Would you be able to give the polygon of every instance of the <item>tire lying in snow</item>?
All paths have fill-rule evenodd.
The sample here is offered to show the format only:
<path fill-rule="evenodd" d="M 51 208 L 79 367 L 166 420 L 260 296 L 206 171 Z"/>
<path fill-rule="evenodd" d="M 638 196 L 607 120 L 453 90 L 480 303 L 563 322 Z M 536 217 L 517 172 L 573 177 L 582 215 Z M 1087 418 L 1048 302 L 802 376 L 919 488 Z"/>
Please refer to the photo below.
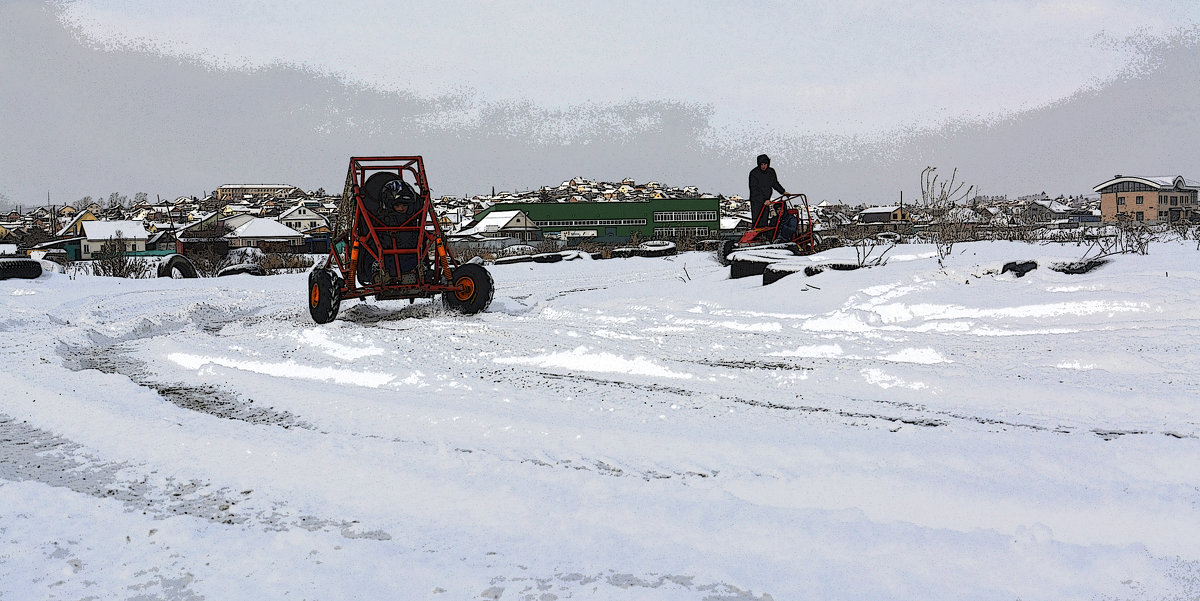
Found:
<path fill-rule="evenodd" d="M 648 257 L 659 257 L 673 255 L 677 254 L 677 247 L 675 243 L 668 241 L 649 241 L 641 243 L 638 247 L 641 256 Z"/>
<path fill-rule="evenodd" d="M 1050 269 L 1057 272 L 1074 275 L 1085 274 L 1109 262 L 1104 259 L 1094 259 L 1092 260 L 1064 263 L 1051 264 Z"/>
<path fill-rule="evenodd" d="M 250 263 L 244 263 L 246 264 L 231 265 L 220 270 L 216 275 L 220 277 L 235 275 L 246 274 L 258 276 L 263 276 L 267 275 L 266 271 L 261 265 Z"/>
<path fill-rule="evenodd" d="M 18 278 L 23 279 L 36 279 L 42 275 L 43 270 L 40 262 L 31 258 L 23 257 L 0 257 L 0 279 Z"/>
<path fill-rule="evenodd" d="M 1018 278 L 1022 277 L 1031 271 L 1037 269 L 1038 265 L 1036 261 L 1029 260 L 1025 261 L 1012 261 L 1003 265 L 1001 272 L 1003 274 L 1011 271 Z"/>
<path fill-rule="evenodd" d="M 497 258 L 494 262 L 495 265 L 501 265 L 519 263 L 531 262 L 535 259 L 530 255 L 516 255 L 512 256 L 509 256 Z"/>
<path fill-rule="evenodd" d="M 541 263 L 555 263 L 563 260 L 563 256 L 559 253 L 556 252 L 552 253 L 541 253 L 532 255 L 531 257 L 534 262 Z"/>
<path fill-rule="evenodd" d="M 730 279 L 735 279 L 763 274 L 768 265 L 790 259 L 798 255 L 798 253 L 789 248 L 754 248 L 731 253 L 728 257 L 730 264 Z"/>
<path fill-rule="evenodd" d="M 159 278 L 165 278 L 182 279 L 185 278 L 197 278 L 198 274 L 194 264 L 184 256 L 180 254 L 174 254 L 167 257 L 159 264 L 157 272 Z"/>

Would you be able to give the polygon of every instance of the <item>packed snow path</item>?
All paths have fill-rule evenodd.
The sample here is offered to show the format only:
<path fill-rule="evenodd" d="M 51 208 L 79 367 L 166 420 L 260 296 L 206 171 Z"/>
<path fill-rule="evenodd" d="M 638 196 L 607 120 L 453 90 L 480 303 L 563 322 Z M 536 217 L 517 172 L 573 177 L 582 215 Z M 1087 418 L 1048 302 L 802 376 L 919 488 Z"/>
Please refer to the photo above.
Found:
<path fill-rule="evenodd" d="M 765 288 L 757 278 L 733 280 L 708 254 L 490 267 L 498 291 L 490 311 L 470 318 L 443 313 L 439 302 L 349 301 L 333 324 L 313 325 L 306 311 L 304 275 L 186 280 L 124 280 L 55 274 L 0 283 L 0 598 L 27 599 L 571 599 L 1191 599 L 1200 596 L 1200 277 L 1194 244 L 1154 245 L 1149 256 L 1122 256 L 1087 274 L 1067 275 L 1043 268 L 1053 261 L 1079 259 L 1080 247 L 979 243 L 962 246 L 940 267 L 930 246 L 898 246 L 884 267 L 788 277 Z M 1036 259 L 1042 267 L 1020 278 L 1000 273 L 1003 262 Z M 854 252 L 843 249 L 811 260 L 847 262 Z"/>

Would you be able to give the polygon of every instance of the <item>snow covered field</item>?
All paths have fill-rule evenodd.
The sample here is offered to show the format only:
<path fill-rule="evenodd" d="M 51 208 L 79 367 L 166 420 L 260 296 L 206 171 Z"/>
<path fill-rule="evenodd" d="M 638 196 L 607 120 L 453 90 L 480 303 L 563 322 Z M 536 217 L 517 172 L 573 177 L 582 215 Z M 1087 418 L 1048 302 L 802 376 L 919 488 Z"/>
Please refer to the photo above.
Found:
<path fill-rule="evenodd" d="M 1046 269 L 1051 262 L 1079 259 L 1081 247 L 996 243 L 960 244 L 942 269 L 931 246 L 898 246 L 883 267 L 788 277 L 765 288 L 758 278 L 732 280 L 707 252 L 670 257 L 493 266 L 497 292 L 490 311 L 470 318 L 446 314 L 435 301 L 346 302 L 337 321 L 318 327 L 307 316 L 304 275 L 183 280 L 125 280 L 52 274 L 0 284 L 0 599 L 529 599 L 1200 599 L 1200 253 L 1193 243 L 1154 244 L 1148 256 L 1122 255 L 1088 274 L 1068 275 Z M 1042 266 L 1021 278 L 999 273 L 1005 261 L 1035 259 Z M 840 249 L 810 260 L 845 262 L 853 250 Z"/>

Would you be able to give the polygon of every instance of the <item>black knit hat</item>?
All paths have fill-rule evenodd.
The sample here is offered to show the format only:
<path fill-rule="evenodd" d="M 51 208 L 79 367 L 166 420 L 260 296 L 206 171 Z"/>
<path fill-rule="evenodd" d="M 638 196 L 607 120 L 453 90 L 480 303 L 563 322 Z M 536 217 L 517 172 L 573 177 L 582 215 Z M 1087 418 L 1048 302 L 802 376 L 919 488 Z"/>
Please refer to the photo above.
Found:
<path fill-rule="evenodd" d="M 770 163 L 770 158 L 765 154 L 760 154 L 757 158 L 757 164 L 761 165 L 765 163 L 769 165 Z"/>

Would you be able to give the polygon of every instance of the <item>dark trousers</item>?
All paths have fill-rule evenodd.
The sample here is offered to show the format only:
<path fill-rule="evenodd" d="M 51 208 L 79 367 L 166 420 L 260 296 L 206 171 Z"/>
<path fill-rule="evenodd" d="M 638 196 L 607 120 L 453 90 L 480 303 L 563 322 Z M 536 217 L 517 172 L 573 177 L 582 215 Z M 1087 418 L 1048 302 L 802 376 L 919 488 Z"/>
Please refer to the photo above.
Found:
<path fill-rule="evenodd" d="M 759 218 L 763 210 L 769 199 L 750 199 L 751 217 L 755 227 L 767 227 L 773 225 L 773 223 L 766 215 L 762 215 L 761 221 Z"/>

